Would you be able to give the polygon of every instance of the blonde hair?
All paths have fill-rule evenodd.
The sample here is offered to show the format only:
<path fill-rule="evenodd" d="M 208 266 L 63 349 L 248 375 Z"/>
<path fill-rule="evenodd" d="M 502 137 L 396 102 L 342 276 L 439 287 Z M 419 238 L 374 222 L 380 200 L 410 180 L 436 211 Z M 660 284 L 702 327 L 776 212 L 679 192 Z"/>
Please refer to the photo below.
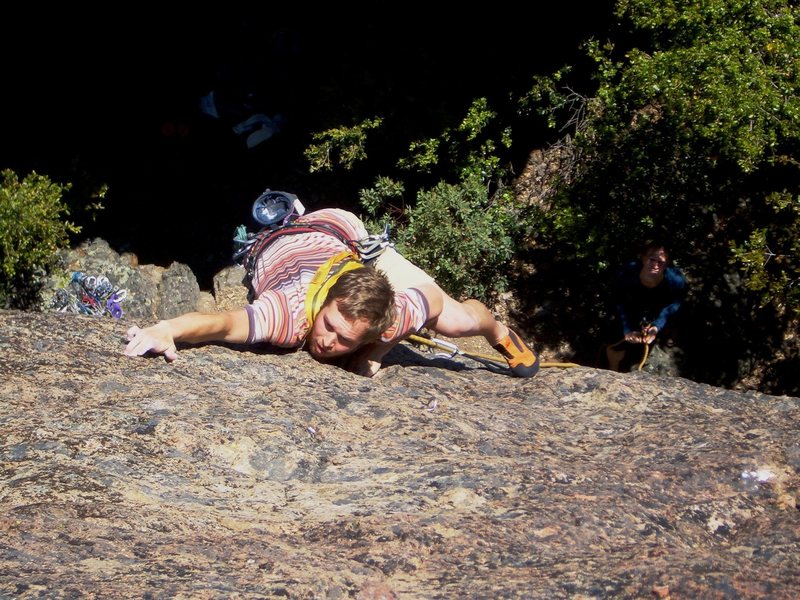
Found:
<path fill-rule="evenodd" d="M 338 308 L 342 315 L 351 320 L 365 319 L 370 325 L 365 335 L 365 342 L 373 341 L 379 338 L 381 334 L 392 326 L 396 317 L 394 305 L 395 298 L 392 286 L 385 274 L 371 266 L 364 267 L 343 273 L 329 291 L 323 306 L 334 300 L 338 300 Z"/>

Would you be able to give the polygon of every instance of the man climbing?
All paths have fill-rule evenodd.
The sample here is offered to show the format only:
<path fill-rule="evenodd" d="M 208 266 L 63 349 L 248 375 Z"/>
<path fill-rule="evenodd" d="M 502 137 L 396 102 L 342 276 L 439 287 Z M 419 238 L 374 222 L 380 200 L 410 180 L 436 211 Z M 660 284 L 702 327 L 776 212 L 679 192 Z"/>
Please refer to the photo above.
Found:
<path fill-rule="evenodd" d="M 394 345 L 425 327 L 448 337 L 483 336 L 506 360 L 513 376 L 532 377 L 539 370 L 539 358 L 516 333 L 494 317 L 485 305 L 474 299 L 458 302 L 443 291 L 430 276 L 400 255 L 390 246 L 365 264 L 359 255 L 359 241 L 370 239 L 363 224 L 354 214 L 340 209 L 323 209 L 290 219 L 289 226 L 263 230 L 245 259 L 251 277 L 252 301 L 244 308 L 218 313 L 188 313 L 145 328 L 130 327 L 125 355 L 139 356 L 149 353 L 163 354 L 169 362 L 177 358 L 177 344 L 216 341 L 251 344 L 266 343 L 289 348 L 305 347 L 315 358 L 323 360 L 348 355 L 348 370 L 371 377 L 379 370 L 383 358 Z M 294 197 L 282 192 L 270 193 Z"/>

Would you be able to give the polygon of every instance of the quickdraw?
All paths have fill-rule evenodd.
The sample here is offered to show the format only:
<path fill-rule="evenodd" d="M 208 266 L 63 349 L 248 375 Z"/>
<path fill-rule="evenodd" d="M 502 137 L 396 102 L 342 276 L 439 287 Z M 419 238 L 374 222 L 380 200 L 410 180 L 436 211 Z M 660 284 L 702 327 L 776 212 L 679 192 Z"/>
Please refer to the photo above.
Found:
<path fill-rule="evenodd" d="M 488 355 L 480 353 L 473 353 L 460 350 L 456 344 L 425 335 L 412 335 L 407 338 L 407 341 L 419 349 L 424 346 L 438 357 L 451 359 L 457 356 L 462 356 L 480 363 L 492 370 L 504 372 L 509 371 L 507 363 L 503 357 L 499 355 Z M 568 368 L 581 366 L 575 363 L 567 362 L 563 363 L 559 362 L 542 362 L 539 367 L 559 367 Z"/>

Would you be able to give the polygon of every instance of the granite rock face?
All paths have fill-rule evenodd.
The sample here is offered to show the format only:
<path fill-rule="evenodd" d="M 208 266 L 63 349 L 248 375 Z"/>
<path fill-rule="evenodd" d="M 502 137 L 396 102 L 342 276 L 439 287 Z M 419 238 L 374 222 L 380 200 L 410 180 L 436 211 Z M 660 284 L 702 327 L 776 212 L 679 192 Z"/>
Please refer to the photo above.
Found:
<path fill-rule="evenodd" d="M 58 289 L 67 287 L 72 273 L 77 271 L 96 278 L 106 277 L 114 289 L 123 289 L 127 296 L 121 303 L 122 312 L 126 318 L 139 320 L 144 325 L 160 319 L 168 319 L 194 310 L 217 311 L 216 304 L 208 292 L 201 292 L 195 275 L 188 266 L 175 261 L 166 268 L 150 264 L 139 264 L 136 254 L 128 253 L 120 255 L 102 238 L 84 241 L 77 248 L 59 251 L 59 266 L 46 282 L 42 294 L 42 308 L 47 309 Z"/>
<path fill-rule="evenodd" d="M 544 368 L 533 380 L 514 379 L 465 362 L 430 359 L 405 346 L 397 347 L 374 380 L 315 362 L 307 353 L 209 345 L 183 349 L 177 361 L 124 357 L 122 339 L 130 321 L 62 314 L 0 311 L 0 597 L 275 598 L 797 598 L 800 587 L 800 438 L 800 399 L 741 393 L 641 372 L 621 374 L 587 368 Z"/>

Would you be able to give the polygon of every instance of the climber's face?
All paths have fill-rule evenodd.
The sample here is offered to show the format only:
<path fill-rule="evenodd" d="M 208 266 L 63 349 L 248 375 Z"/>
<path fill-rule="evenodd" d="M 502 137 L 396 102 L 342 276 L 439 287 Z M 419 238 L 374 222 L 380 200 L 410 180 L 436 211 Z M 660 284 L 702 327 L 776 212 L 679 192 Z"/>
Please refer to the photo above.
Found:
<path fill-rule="evenodd" d="M 352 320 L 347 318 L 338 310 L 338 299 L 325 304 L 316 316 L 307 342 L 309 351 L 316 357 L 327 358 L 338 356 L 352 352 L 358 348 L 364 339 L 369 328 L 369 322 L 365 319 Z"/>

